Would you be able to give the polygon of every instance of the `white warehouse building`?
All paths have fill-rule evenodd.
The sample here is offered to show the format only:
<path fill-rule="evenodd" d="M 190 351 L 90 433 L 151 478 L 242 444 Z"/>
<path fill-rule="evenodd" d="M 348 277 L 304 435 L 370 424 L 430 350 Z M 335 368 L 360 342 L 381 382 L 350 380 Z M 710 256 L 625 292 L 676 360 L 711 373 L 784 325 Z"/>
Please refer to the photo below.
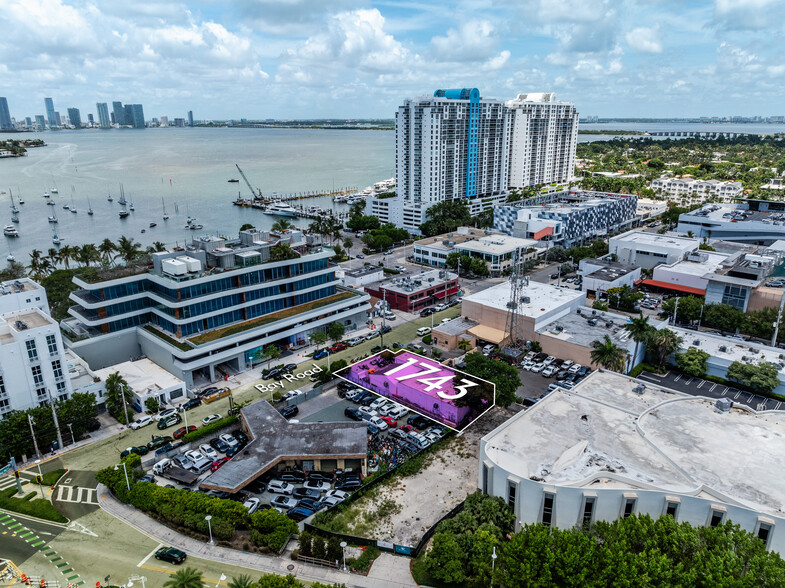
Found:
<path fill-rule="evenodd" d="M 765 411 L 765 415 L 743 407 L 729 409 L 711 399 L 686 395 L 601 369 L 592 374 L 571 391 L 558 389 L 485 436 L 480 443 L 478 486 L 484 493 L 502 498 L 514 509 L 517 524 L 542 524 L 562 528 L 644 514 L 657 518 L 666 514 L 695 526 L 715 526 L 729 520 L 762 539 L 770 550 L 781 552 L 785 549 L 785 518 L 781 509 L 785 496 L 781 475 L 785 462 L 785 411 Z"/>

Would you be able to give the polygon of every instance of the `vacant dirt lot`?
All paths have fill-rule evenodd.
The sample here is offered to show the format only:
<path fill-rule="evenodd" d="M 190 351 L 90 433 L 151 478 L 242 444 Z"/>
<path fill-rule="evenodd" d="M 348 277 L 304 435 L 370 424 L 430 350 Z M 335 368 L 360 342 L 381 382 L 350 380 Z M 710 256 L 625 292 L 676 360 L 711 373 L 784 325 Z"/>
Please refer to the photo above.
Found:
<path fill-rule="evenodd" d="M 461 436 L 454 437 L 437 453 L 432 454 L 418 473 L 408 477 L 395 476 L 377 486 L 370 492 L 335 517 L 330 526 L 334 530 L 395 543 L 414 546 L 427 530 L 468 495 L 477 489 L 479 439 L 511 416 L 514 412 L 496 407 Z"/>

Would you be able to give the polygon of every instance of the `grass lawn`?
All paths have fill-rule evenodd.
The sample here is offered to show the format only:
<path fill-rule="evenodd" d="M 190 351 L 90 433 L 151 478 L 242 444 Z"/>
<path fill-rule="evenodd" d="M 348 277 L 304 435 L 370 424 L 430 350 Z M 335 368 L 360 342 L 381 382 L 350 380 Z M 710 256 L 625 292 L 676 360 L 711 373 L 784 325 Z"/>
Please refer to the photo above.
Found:
<path fill-rule="evenodd" d="M 45 499 L 35 498 L 40 495 L 38 489 L 20 498 L 15 497 L 16 491 L 16 487 L 12 487 L 0 492 L 0 508 L 26 515 L 60 523 L 68 522 L 68 519 L 55 509 L 51 502 Z"/>

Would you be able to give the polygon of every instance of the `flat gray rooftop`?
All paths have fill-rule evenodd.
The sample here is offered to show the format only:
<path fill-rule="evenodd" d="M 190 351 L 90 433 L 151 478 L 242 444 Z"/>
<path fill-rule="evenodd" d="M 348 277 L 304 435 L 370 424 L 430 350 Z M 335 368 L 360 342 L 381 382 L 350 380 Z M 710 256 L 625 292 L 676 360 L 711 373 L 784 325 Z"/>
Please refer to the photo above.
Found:
<path fill-rule="evenodd" d="M 435 326 L 433 330 L 443 334 L 452 336 L 461 334 L 479 324 L 473 320 L 461 317 L 454 318 L 448 322 Z"/>
<path fill-rule="evenodd" d="M 620 374 L 600 370 L 592 374 L 571 391 L 557 389 L 525 412 L 520 413 L 484 437 L 487 456 L 507 471 L 553 484 L 587 488 L 608 482 L 619 486 L 686 493 L 707 493 L 723 501 L 735 501 L 751 509 L 782 517 L 785 491 L 781 473 L 785 467 L 785 411 L 768 411 L 760 414 L 737 407 L 724 414 L 714 411 L 714 400 L 686 395 L 645 382 L 646 390 L 641 396 L 632 390 L 641 382 Z"/>
<path fill-rule="evenodd" d="M 241 409 L 241 417 L 252 440 L 245 448 L 218 470 L 204 480 L 200 486 L 212 489 L 236 492 L 278 463 L 285 460 L 349 458 L 362 459 L 367 458 L 367 428 L 364 422 L 301 423 L 288 421 L 264 399 Z"/>
<path fill-rule="evenodd" d="M 605 334 L 609 335 L 613 342 L 627 349 L 630 338 L 629 332 L 623 327 L 630 321 L 625 316 L 607 312 L 597 311 L 593 314 L 591 309 L 581 308 L 581 314 L 571 312 L 544 326 L 536 329 L 537 332 L 558 339 L 586 347 L 590 347 L 593 341 L 602 339 Z M 597 319 L 597 323 L 593 326 L 589 324 L 589 319 Z M 559 333 L 559 326 L 562 330 Z"/>

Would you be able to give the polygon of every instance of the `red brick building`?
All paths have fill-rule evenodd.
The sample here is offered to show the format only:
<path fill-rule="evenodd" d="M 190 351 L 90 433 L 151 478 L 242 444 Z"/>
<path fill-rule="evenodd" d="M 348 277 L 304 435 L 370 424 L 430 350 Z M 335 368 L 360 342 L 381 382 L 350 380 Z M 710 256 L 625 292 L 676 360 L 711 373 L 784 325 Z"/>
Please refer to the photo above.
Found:
<path fill-rule="evenodd" d="M 418 312 L 441 301 L 449 301 L 457 295 L 460 289 L 457 274 L 444 270 L 430 270 L 418 274 L 404 275 L 366 287 L 365 290 L 372 296 L 386 301 L 391 308 L 408 312 Z"/>

